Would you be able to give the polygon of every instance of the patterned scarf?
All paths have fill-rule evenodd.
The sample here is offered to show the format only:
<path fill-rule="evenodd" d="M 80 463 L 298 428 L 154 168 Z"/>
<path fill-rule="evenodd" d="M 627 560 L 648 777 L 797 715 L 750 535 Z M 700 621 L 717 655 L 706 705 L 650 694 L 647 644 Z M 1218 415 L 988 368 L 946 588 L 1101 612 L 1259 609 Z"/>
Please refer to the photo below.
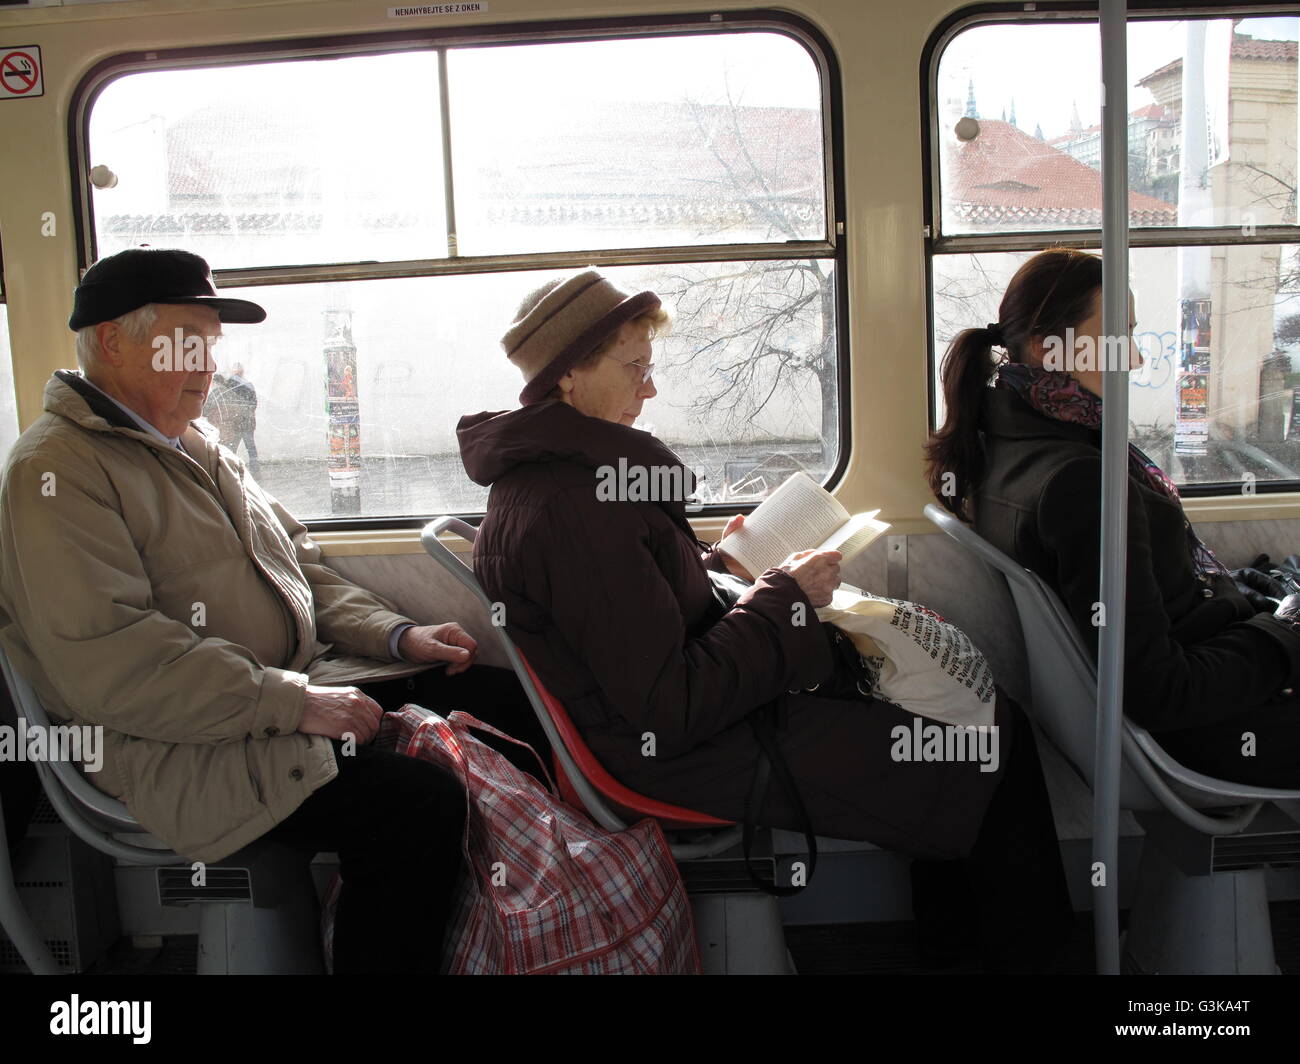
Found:
<path fill-rule="evenodd" d="M 1037 411 L 1055 420 L 1081 425 L 1100 430 L 1102 417 L 1102 400 L 1065 373 L 1050 371 L 1024 364 L 1004 363 L 999 366 L 995 386 L 1012 390 Z M 1131 475 L 1158 493 L 1178 504 L 1181 512 L 1180 496 L 1171 478 L 1148 456 L 1131 442 L 1128 446 L 1129 471 Z M 1198 537 L 1184 514 L 1183 521 L 1188 551 L 1197 573 L 1227 573 L 1227 569 Z"/>

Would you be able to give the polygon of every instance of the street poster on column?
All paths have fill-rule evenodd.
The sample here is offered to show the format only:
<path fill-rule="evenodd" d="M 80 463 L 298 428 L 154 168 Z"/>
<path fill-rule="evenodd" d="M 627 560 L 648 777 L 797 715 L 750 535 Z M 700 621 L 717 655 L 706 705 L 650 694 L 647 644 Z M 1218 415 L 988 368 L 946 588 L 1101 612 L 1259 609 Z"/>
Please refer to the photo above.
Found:
<path fill-rule="evenodd" d="M 1187 299 L 1181 301 L 1181 318 L 1179 368 L 1175 397 L 1175 453 L 1182 455 L 1206 455 L 1208 439 L 1208 382 L 1211 369 L 1211 301 L 1207 299 Z"/>
<path fill-rule="evenodd" d="M 332 513 L 360 514 L 360 469 L 361 447 L 359 407 L 356 388 L 356 351 L 351 332 L 351 310 L 331 309 L 326 311 L 326 329 L 325 350 L 327 369 L 328 462 Z"/>

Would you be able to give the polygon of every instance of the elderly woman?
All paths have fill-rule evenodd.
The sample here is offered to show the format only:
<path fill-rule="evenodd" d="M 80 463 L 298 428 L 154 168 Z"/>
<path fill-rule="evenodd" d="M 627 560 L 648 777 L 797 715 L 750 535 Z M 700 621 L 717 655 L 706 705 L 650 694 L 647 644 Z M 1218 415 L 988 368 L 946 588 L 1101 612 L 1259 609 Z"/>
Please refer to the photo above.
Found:
<path fill-rule="evenodd" d="M 548 281 L 525 298 L 501 342 L 526 381 L 517 410 L 465 416 L 457 429 L 469 477 L 493 490 L 475 548 L 475 571 L 488 596 L 504 604 L 508 631 L 548 687 L 563 703 L 604 768 L 635 791 L 727 819 L 743 820 L 763 750 L 764 720 L 776 720 L 775 753 L 788 767 L 816 834 L 871 842 L 928 860 L 913 863 L 914 902 L 923 937 L 978 936 L 983 964 L 991 970 L 1040 966 L 1059 944 L 1071 914 L 1049 806 L 1031 731 L 1013 703 L 999 701 L 1000 765 L 995 772 L 975 763 L 891 760 L 891 729 L 914 718 L 890 704 L 859 696 L 842 674 L 828 628 L 796 619 L 828 601 L 839 578 L 838 553 L 802 552 L 758 576 L 733 605 L 719 601 L 709 571 L 727 568 L 718 550 L 703 554 L 679 499 L 608 501 L 609 470 L 643 468 L 652 483 L 694 485 L 680 458 L 658 439 L 631 426 L 654 395 L 652 339 L 667 317 L 653 292 L 625 293 L 595 269 Z M 802 830 L 797 798 L 774 782 L 759 805 L 759 823 Z"/>
<path fill-rule="evenodd" d="M 997 547 L 1038 574 L 1058 593 L 1094 654 L 1098 637 L 1092 618 L 1098 595 L 1101 463 L 1102 371 L 1089 354 L 1108 349 L 1101 341 L 1102 262 L 1097 256 L 1073 249 L 1051 249 L 1029 258 L 1008 283 L 995 324 L 964 330 L 953 339 L 942 369 L 947 419 L 928 444 L 931 486 L 942 503 Z M 1300 782 L 1300 705 L 1293 692 L 1300 683 L 1300 595 L 1271 602 L 1251 587 L 1264 575 L 1249 570 L 1230 573 L 1197 537 L 1183 510 L 1174 484 L 1148 456 L 1130 444 L 1127 464 L 1128 532 L 1125 712 L 1185 765 L 1211 775 L 1244 783 L 1296 787 Z M 1130 351 L 1130 369 L 1141 365 L 1135 346 Z"/>

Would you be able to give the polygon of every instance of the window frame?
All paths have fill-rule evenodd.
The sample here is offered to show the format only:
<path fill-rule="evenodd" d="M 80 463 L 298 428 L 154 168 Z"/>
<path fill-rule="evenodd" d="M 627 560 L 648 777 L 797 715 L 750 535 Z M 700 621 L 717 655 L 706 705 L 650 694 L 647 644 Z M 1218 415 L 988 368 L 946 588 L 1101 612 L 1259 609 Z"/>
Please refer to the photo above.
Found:
<path fill-rule="evenodd" d="M 89 179 L 89 118 L 99 94 L 117 78 L 148 71 L 293 60 L 329 59 L 431 49 L 439 54 L 439 86 L 448 230 L 455 228 L 448 106 L 446 51 L 453 48 L 686 36 L 743 31 L 766 31 L 788 36 L 805 49 L 820 75 L 826 231 L 822 240 L 668 246 L 473 256 L 460 256 L 453 242 L 444 258 L 233 268 L 213 271 L 216 287 L 247 287 L 489 273 L 563 270 L 588 266 L 653 265 L 659 263 L 772 260 L 805 258 L 831 260 L 835 277 L 838 434 L 837 458 L 823 485 L 830 491 L 840 482 L 851 456 L 851 395 L 849 365 L 849 292 L 843 170 L 842 89 L 838 61 L 829 41 L 814 24 L 795 14 L 765 8 L 730 12 L 513 23 L 399 30 L 117 53 L 93 65 L 77 83 L 68 114 L 68 144 L 79 277 L 96 259 L 94 205 Z M 433 514 L 366 517 L 316 518 L 304 521 L 313 530 L 340 531 L 420 528 Z M 708 504 L 695 515 L 704 518 L 754 510 L 755 504 Z M 473 521 L 483 517 L 479 512 L 458 515 Z"/>
<path fill-rule="evenodd" d="M 927 374 L 927 423 L 934 432 L 937 394 L 936 369 L 939 356 L 934 324 L 934 260 L 937 255 L 1037 251 L 1060 245 L 1086 249 L 1101 249 L 1101 227 L 978 234 L 942 234 L 941 135 L 938 112 L 938 71 L 946 47 L 960 34 L 978 25 L 1066 23 L 1098 23 L 1098 6 L 1085 3 L 1063 2 L 1032 5 L 1018 4 L 983 4 L 960 9 L 941 22 L 928 39 L 922 54 L 920 80 L 926 292 Z M 1300 246 L 1300 222 L 1259 226 L 1247 237 L 1238 226 L 1128 226 L 1129 248 L 1208 247 L 1266 244 Z M 1128 21 L 1208 20 L 1218 17 L 1300 17 L 1300 8 L 1279 4 L 1228 4 L 1195 0 L 1177 7 L 1148 0 L 1129 0 Z M 1239 496 L 1239 481 L 1178 484 L 1178 493 L 1185 498 Z M 1300 491 L 1300 478 L 1256 481 L 1253 488 L 1257 495 Z"/>

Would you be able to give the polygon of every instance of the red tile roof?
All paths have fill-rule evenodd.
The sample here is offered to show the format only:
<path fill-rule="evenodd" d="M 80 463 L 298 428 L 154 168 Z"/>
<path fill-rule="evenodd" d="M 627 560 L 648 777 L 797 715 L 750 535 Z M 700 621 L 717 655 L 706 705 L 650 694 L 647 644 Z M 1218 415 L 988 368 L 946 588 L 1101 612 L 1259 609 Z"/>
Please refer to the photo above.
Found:
<path fill-rule="evenodd" d="M 1173 119 L 1175 116 L 1173 112 L 1159 103 L 1153 102 L 1129 113 L 1131 118 L 1162 120 Z"/>
<path fill-rule="evenodd" d="M 1297 58 L 1297 41 L 1257 40 L 1250 36 L 1237 34 L 1233 36 L 1231 58 L 1235 60 L 1254 60 L 1288 62 L 1295 62 Z M 1172 73 L 1181 72 L 1182 57 L 1168 63 L 1140 79 L 1137 84 L 1144 85 L 1148 82 Z"/>
<path fill-rule="evenodd" d="M 1234 35 L 1232 54 L 1232 58 L 1284 61 L 1297 61 L 1297 42 L 1281 40 L 1257 40 L 1247 35 Z"/>
<path fill-rule="evenodd" d="M 948 210 L 961 222 L 1022 227 L 1033 225 L 1101 225 L 1102 181 L 1100 172 L 1004 121 L 980 120 L 981 135 L 971 142 L 949 142 L 944 175 L 944 187 Z M 1142 193 L 1130 193 L 1130 220 L 1133 225 L 1172 225 L 1176 220 L 1176 207 Z"/>

